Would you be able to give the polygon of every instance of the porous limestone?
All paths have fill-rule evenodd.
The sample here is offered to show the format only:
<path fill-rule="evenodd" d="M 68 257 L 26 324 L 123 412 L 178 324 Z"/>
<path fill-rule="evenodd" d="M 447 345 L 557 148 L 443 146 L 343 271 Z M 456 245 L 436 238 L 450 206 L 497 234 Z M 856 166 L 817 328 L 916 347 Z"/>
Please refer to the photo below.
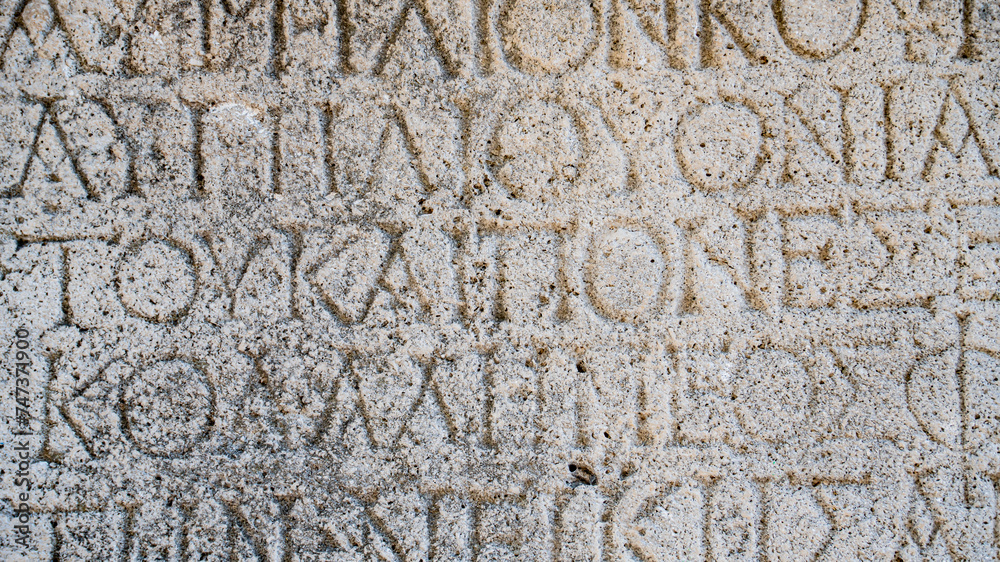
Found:
<path fill-rule="evenodd" d="M 1000 557 L 1000 3 L 985 0 L 0 0 L 0 413 L 0 560 L 357 561 L 986 561 Z"/>

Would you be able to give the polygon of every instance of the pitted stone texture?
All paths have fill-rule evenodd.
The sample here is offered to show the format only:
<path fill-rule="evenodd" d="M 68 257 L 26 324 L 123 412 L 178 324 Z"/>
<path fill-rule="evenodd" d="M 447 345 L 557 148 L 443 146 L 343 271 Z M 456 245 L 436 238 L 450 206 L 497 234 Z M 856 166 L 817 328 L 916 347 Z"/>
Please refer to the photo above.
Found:
<path fill-rule="evenodd" d="M 996 560 L 1000 477 L 1000 16 L 994 0 L 148 0 L 0 0 L 0 374 L 0 525 L 1 560 L 420 561 L 895 560 Z M 23 516 L 29 544 L 14 542 Z"/>

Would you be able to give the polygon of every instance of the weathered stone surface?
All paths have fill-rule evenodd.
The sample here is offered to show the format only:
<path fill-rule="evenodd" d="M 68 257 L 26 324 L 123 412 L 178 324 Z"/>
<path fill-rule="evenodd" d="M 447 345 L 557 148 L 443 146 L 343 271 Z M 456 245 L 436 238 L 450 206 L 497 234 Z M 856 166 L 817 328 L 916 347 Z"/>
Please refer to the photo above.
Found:
<path fill-rule="evenodd" d="M 147 0 L 0 0 L 0 551 L 0 560 L 506 561 L 511 560 L 994 560 L 1000 557 L 1000 13 L 994 0 Z"/>

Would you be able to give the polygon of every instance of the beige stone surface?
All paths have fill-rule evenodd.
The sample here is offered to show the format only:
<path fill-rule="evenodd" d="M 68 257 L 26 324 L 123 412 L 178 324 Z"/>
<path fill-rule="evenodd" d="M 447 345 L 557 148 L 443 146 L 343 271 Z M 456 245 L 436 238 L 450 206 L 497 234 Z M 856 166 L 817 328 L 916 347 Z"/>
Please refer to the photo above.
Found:
<path fill-rule="evenodd" d="M 56 561 L 670 561 L 990 561 L 1000 554 L 1000 4 L 985 0 L 0 0 L 0 443 L 0 559 Z"/>

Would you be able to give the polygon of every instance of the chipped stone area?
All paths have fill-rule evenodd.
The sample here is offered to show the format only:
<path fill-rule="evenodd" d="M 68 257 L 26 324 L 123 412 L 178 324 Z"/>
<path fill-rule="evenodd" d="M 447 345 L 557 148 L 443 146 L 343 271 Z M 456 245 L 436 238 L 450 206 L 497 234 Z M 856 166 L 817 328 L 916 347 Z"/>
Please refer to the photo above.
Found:
<path fill-rule="evenodd" d="M 0 560 L 347 562 L 512 561 L 990 561 L 1000 555 L 1000 10 L 992 0 L 0 0 L 0 444 Z"/>

